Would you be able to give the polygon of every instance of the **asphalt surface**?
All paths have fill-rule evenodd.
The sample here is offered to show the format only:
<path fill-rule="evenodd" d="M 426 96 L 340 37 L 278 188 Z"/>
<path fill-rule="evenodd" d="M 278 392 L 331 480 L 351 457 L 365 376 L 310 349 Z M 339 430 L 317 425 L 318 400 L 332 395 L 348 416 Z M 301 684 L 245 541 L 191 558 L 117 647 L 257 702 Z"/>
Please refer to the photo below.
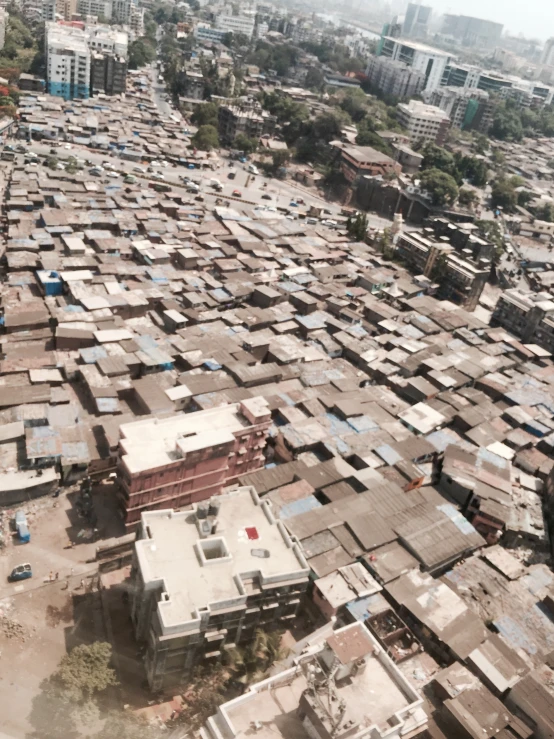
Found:
<path fill-rule="evenodd" d="M 119 176 L 108 175 L 108 167 L 102 176 L 91 175 L 90 179 L 99 183 L 123 184 L 123 177 L 128 174 L 135 174 L 138 184 L 141 180 L 165 182 L 178 192 L 188 192 L 183 182 L 183 176 L 188 176 L 198 184 L 207 204 L 213 205 L 217 199 L 230 202 L 237 201 L 249 204 L 259 208 L 285 211 L 293 217 L 307 212 L 311 205 L 328 210 L 321 218 L 333 219 L 340 214 L 341 204 L 327 202 L 315 188 L 307 188 L 289 180 L 284 181 L 267 177 L 261 174 L 253 175 L 247 171 L 248 165 L 230 159 L 226 151 L 220 151 L 215 170 L 190 169 L 181 165 L 174 165 L 168 162 L 153 165 L 147 162 L 136 163 L 122 159 L 113 151 L 95 151 L 85 147 L 72 144 L 55 146 L 50 142 L 24 142 L 20 140 L 14 143 L 23 143 L 29 151 L 41 156 L 54 156 L 61 162 L 72 156 L 91 164 L 83 164 L 86 174 L 94 164 L 104 166 L 107 161 Z M 150 95 L 163 117 L 178 116 L 183 122 L 183 128 L 193 133 L 195 129 L 181 115 L 165 97 L 165 85 L 158 81 L 158 69 L 153 64 L 147 73 L 151 82 Z M 373 214 L 367 214 L 369 226 L 376 228 L 383 228 L 391 225 L 390 221 Z M 212 185 L 214 179 L 222 184 L 222 190 L 218 193 Z M 17 154 L 17 164 L 23 163 L 23 155 Z M 163 176 L 163 180 L 152 177 L 155 172 Z M 195 194 L 190 192 L 189 197 L 193 200 Z M 237 190 L 241 195 L 232 195 Z"/>

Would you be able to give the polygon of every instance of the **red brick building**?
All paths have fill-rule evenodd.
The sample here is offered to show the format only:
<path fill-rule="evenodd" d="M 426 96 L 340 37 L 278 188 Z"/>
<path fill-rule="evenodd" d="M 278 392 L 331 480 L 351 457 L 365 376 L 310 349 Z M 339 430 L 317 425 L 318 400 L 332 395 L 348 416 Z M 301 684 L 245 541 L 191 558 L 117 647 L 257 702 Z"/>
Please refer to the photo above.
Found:
<path fill-rule="evenodd" d="M 118 467 L 119 494 L 127 528 L 132 529 L 139 523 L 142 512 L 164 508 L 178 508 L 207 499 L 222 492 L 223 488 L 236 480 L 239 476 L 262 468 L 264 464 L 264 451 L 271 415 L 264 398 L 256 397 L 238 403 L 192 413 L 183 413 L 164 418 L 149 418 L 121 425 Z"/>

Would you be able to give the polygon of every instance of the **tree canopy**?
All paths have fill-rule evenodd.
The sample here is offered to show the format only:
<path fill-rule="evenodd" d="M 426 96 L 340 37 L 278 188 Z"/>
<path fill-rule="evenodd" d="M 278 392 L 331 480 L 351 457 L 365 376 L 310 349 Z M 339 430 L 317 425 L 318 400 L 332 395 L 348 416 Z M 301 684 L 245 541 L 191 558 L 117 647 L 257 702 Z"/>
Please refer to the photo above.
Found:
<path fill-rule="evenodd" d="M 512 107 L 507 106 L 505 103 L 496 108 L 491 128 L 489 130 L 489 134 L 493 137 L 501 140 L 512 141 L 520 141 L 523 136 L 523 127 L 519 113 Z"/>
<path fill-rule="evenodd" d="M 198 127 L 208 125 L 217 127 L 218 123 L 218 105 L 214 103 L 207 103 L 202 105 L 198 105 L 191 116 L 191 122 Z"/>
<path fill-rule="evenodd" d="M 463 188 L 459 190 L 458 201 L 461 206 L 466 207 L 470 207 L 476 203 L 478 199 L 476 193 L 472 190 L 467 188 Z"/>
<path fill-rule="evenodd" d="M 307 72 L 305 77 L 304 84 L 306 88 L 311 89 L 318 91 L 322 91 L 325 86 L 325 78 L 321 70 L 317 67 L 310 67 Z"/>
<path fill-rule="evenodd" d="M 238 134 L 233 143 L 233 148 L 243 152 L 247 155 L 254 153 L 258 147 L 258 142 L 254 139 L 252 139 L 243 134 Z"/>
<path fill-rule="evenodd" d="M 96 642 L 89 645 L 84 644 L 77 646 L 63 657 L 57 670 L 52 677 L 53 682 L 58 685 L 71 702 L 80 703 L 89 700 L 109 687 L 117 684 L 115 672 L 110 666 L 112 650 L 110 644 L 103 642 Z"/>
<path fill-rule="evenodd" d="M 347 231 L 349 236 L 357 241 L 365 241 L 367 235 L 368 223 L 367 215 L 362 212 L 358 212 L 354 218 L 348 218 L 347 223 Z"/>
<path fill-rule="evenodd" d="M 500 177 L 492 184 L 491 195 L 491 204 L 493 208 L 500 208 L 509 213 L 513 212 L 518 204 L 518 195 L 515 188 L 520 184 L 519 180 L 515 178 Z"/>
<path fill-rule="evenodd" d="M 129 45 L 128 61 L 129 69 L 138 69 L 154 61 L 156 57 L 156 50 L 149 38 L 145 37 L 139 37 Z"/>
<path fill-rule="evenodd" d="M 201 125 L 191 140 L 192 145 L 198 149 L 205 151 L 218 148 L 219 146 L 219 141 L 218 132 L 215 126 L 211 125 Z"/>
<path fill-rule="evenodd" d="M 472 184 L 478 187 L 483 187 L 487 182 L 488 171 L 485 162 L 480 158 L 463 155 L 459 152 L 453 154 L 445 149 L 433 143 L 428 143 L 422 148 L 423 158 L 421 168 L 423 171 L 429 169 L 438 169 L 445 173 L 449 174 L 455 180 L 458 185 L 462 185 L 464 178 Z"/>
<path fill-rule="evenodd" d="M 450 205 L 454 203 L 458 196 L 458 187 L 455 180 L 451 175 L 436 168 L 431 168 L 424 171 L 421 176 L 421 188 L 428 192 L 431 197 L 433 205 L 440 206 Z"/>

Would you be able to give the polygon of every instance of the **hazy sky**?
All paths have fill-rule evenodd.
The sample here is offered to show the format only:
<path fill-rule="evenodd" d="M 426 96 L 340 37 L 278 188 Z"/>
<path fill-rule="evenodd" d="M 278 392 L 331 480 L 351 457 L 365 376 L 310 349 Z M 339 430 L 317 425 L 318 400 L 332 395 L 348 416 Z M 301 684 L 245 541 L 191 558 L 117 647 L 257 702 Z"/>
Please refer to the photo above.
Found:
<path fill-rule="evenodd" d="M 503 28 L 513 35 L 521 34 L 530 38 L 535 37 L 543 40 L 554 35 L 554 9 L 548 0 L 491 0 L 461 0 L 457 2 L 453 0 L 433 0 L 422 3 L 431 5 L 437 14 L 447 12 L 473 16 L 505 24 Z"/>

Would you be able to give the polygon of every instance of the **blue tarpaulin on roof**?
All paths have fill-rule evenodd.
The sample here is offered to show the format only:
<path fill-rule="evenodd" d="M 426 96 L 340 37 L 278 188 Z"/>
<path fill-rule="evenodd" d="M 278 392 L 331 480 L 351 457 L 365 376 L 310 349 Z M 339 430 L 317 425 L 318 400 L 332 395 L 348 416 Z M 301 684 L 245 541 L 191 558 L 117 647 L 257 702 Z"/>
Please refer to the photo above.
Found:
<path fill-rule="evenodd" d="M 287 519 L 303 513 L 305 513 L 316 508 L 321 507 L 322 504 L 312 495 L 301 499 L 293 501 L 283 506 L 279 512 L 279 518 L 283 519 Z"/>

